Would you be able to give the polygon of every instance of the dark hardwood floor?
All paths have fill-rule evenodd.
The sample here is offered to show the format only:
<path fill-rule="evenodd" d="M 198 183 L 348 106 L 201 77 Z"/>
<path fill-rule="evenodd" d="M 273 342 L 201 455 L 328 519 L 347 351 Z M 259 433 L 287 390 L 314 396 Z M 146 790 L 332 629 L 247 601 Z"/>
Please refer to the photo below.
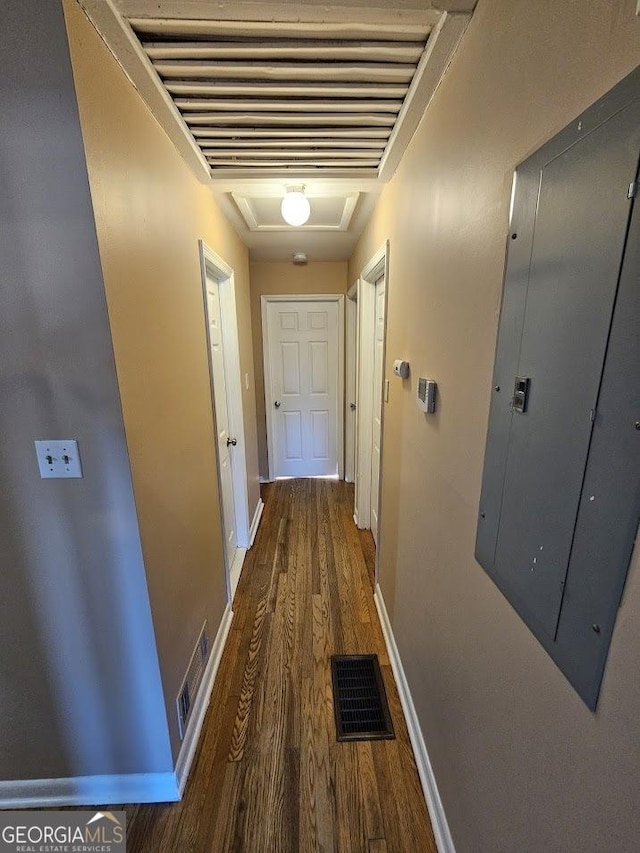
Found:
<path fill-rule="evenodd" d="M 370 529 L 358 530 L 359 539 L 366 567 L 366 571 L 372 590 L 375 590 L 375 572 L 376 546 Z M 354 486 L 350 486 L 351 495 L 353 495 Z"/>
<path fill-rule="evenodd" d="M 435 843 L 371 592 L 372 543 L 360 535 L 353 522 L 353 487 L 341 482 L 313 479 L 280 481 L 264 488 L 265 510 L 255 544 L 247 556 L 234 603 L 234 619 L 214 687 L 201 738 L 183 800 L 178 804 L 128 806 L 128 849 L 131 853 L 171 851 L 264 853 L 326 851 L 384 853 L 436 853 Z M 379 656 L 396 734 L 396 740 L 336 743 L 329 658 L 334 653 L 374 653 Z"/>

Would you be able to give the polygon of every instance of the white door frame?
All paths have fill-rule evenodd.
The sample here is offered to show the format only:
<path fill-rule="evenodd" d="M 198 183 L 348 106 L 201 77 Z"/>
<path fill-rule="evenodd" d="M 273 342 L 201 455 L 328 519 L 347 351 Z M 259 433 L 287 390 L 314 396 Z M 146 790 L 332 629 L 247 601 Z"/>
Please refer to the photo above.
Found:
<path fill-rule="evenodd" d="M 344 416 L 345 426 L 345 472 L 344 476 L 346 482 L 355 482 L 356 462 L 355 458 L 356 448 L 356 411 L 352 411 L 350 407 L 353 403 L 357 407 L 357 325 L 357 305 L 358 281 L 356 281 L 347 292 L 346 308 L 345 347 L 346 375 L 346 390 Z"/>
<path fill-rule="evenodd" d="M 384 274 L 385 280 L 385 316 L 382 383 L 385 381 L 387 310 L 389 287 L 389 240 L 378 250 L 362 270 L 358 285 L 358 357 L 356 425 L 356 467 L 354 520 L 359 529 L 371 529 L 371 470 L 373 415 L 373 382 L 374 368 L 373 359 L 375 328 L 375 284 Z M 383 393 L 381 419 L 381 446 L 379 502 L 382 494 L 382 462 L 384 442 L 384 397 Z M 378 555 L 380 547 L 382 513 L 379 505 L 378 546 L 376 553 L 376 581 L 378 573 Z"/>
<path fill-rule="evenodd" d="M 207 276 L 218 282 L 220 303 L 222 336 L 228 409 L 229 430 L 238 442 L 233 450 L 232 467 L 234 503 L 238 548 L 238 559 L 242 559 L 250 545 L 250 525 L 248 505 L 248 491 L 242 396 L 242 390 L 234 273 L 233 269 L 201 240 L 198 241 L 200 261 L 212 406 L 214 422 L 216 417 L 212 367 L 209 354 L 211 345 L 208 319 L 207 292 Z M 230 578 L 231 566 L 227 565 L 225 548 L 225 565 L 228 602 L 232 601 Z M 219 471 L 220 466 L 216 441 L 216 457 Z M 224 528 L 221 499 L 221 522 Z M 221 490 L 220 476 L 217 482 Z"/>
<path fill-rule="evenodd" d="M 265 400 L 269 477 L 270 482 L 274 479 L 273 461 L 275 457 L 273 443 L 273 408 L 268 397 L 272 382 L 270 359 L 270 344 L 268 322 L 268 303 L 287 302 L 336 302 L 338 306 L 338 398 L 337 402 L 338 422 L 337 448 L 338 462 L 338 476 L 341 480 L 344 475 L 344 420 L 343 416 L 344 408 L 344 294 L 295 294 L 283 295 L 261 295 L 261 305 L 263 340 L 263 355 Z"/>

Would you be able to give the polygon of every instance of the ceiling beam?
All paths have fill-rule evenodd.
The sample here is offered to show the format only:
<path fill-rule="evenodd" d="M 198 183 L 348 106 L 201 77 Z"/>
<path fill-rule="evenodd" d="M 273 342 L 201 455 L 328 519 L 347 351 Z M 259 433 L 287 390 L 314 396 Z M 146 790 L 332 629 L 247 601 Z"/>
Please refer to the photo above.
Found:
<path fill-rule="evenodd" d="M 428 43 L 398 117 L 380 166 L 380 179 L 386 181 L 392 177 L 410 141 L 425 113 L 453 56 L 470 20 L 470 15 L 443 13 L 440 21 L 431 34 Z"/>
<path fill-rule="evenodd" d="M 375 139 L 283 139 L 276 140 L 252 139 L 235 139 L 224 138 L 220 139 L 203 139 L 201 143 L 202 149 L 205 154 L 215 150 L 232 146 L 234 150 L 248 149 L 252 151 L 278 149 L 347 149 L 362 148 L 374 149 L 381 152 L 385 149 L 385 140 Z"/>
<path fill-rule="evenodd" d="M 395 114 L 367 114 L 363 113 L 347 114 L 330 113 L 320 114 L 257 113 L 207 112 L 208 113 L 187 114 L 188 126 L 202 125 L 213 126 L 220 124 L 229 125 L 270 126 L 274 127 L 281 126 L 324 126 L 328 125 L 343 126 L 362 126 L 367 127 L 382 126 L 393 127 L 396 120 Z"/>
<path fill-rule="evenodd" d="M 288 112 L 300 113 L 309 110 L 319 113 L 329 112 L 338 113 L 365 113 L 369 114 L 386 113 L 392 113 L 397 114 L 402 105 L 402 100 L 366 100 L 334 99 L 330 100 L 314 99 L 287 99 L 269 100 L 257 98 L 249 98 L 242 100 L 235 98 L 222 99 L 206 98 L 177 98 L 174 103 L 181 111 L 221 111 L 234 113 L 246 111 L 283 113 Z"/>
<path fill-rule="evenodd" d="M 324 186 L 343 184 L 347 181 L 351 187 L 356 186 L 360 191 L 375 193 L 381 185 L 378 182 L 378 168 L 327 167 L 320 170 L 310 167 L 297 166 L 293 168 L 271 168 L 267 176 L 254 169 L 246 169 L 242 167 L 225 167 L 221 169 L 211 169 L 211 182 L 216 193 L 225 193 L 246 185 L 263 185 L 265 177 L 271 177 L 279 181 L 286 181 L 289 185 L 293 180 L 303 183 L 314 178 L 320 178 Z"/>
<path fill-rule="evenodd" d="M 187 81 L 167 81 L 166 88 L 173 96 L 253 97 L 311 97 L 330 98 L 341 97 L 362 98 L 404 98 L 408 90 L 408 85 L 353 83 L 277 83 L 246 81 L 242 82 L 234 81 L 229 82 Z"/>
<path fill-rule="evenodd" d="M 301 167 L 319 167 L 323 169 L 329 167 L 333 169 L 343 167 L 348 168 L 361 167 L 376 168 L 379 161 L 377 158 L 372 158 L 351 160 L 347 159 L 343 160 L 335 159 L 329 163 L 315 159 L 286 161 L 280 160 L 240 160 L 229 158 L 218 158 L 206 157 L 212 167 L 229 166 L 233 167 L 269 169 L 287 167 L 291 169 L 297 169 Z"/>
<path fill-rule="evenodd" d="M 235 127 L 219 128 L 195 127 L 191 131 L 195 137 L 205 140 L 212 138 L 263 139 L 283 139 L 336 140 L 341 139 L 346 140 L 374 138 L 382 144 L 389 138 L 391 132 L 390 128 L 349 128 L 345 129 L 335 128 L 315 128 L 295 129 L 291 128 L 283 130 L 275 129 L 258 129 L 250 127 Z"/>
<path fill-rule="evenodd" d="M 130 26 L 117 12 L 112 0 L 81 0 L 81 5 L 118 63 L 159 123 L 170 136 L 177 149 L 191 168 L 198 179 L 204 183 L 210 181 L 209 168 L 200 150 L 173 101 L 143 50 L 136 36 Z"/>
<path fill-rule="evenodd" d="M 200 62 L 179 66 L 162 64 L 162 72 L 165 77 L 176 77 L 183 78 L 198 77 L 213 78 L 217 80 L 230 79 L 238 80 L 243 79 L 297 82 L 301 81 L 326 82 L 411 83 L 416 68 L 413 64 L 370 63 L 334 63 L 328 64 L 284 62 L 277 63 L 257 62 L 226 62 L 212 63 L 208 66 Z M 198 69 L 197 73 L 189 72 L 189 67 Z M 85 0 L 85 2 L 100 2 L 100 0 Z"/>
<path fill-rule="evenodd" d="M 203 149 L 205 155 L 209 161 L 213 158 L 218 159 L 234 158 L 238 160 L 251 159 L 279 160 L 288 158 L 295 159 L 311 159 L 317 160 L 336 159 L 367 159 L 379 161 L 381 156 L 374 150 L 367 149 L 325 150 L 286 149 L 282 150 L 262 150 L 254 148 L 240 149 L 235 146 L 224 149 Z"/>
<path fill-rule="evenodd" d="M 475 5 L 476 0 L 390 0 L 334 0 L 330 3 L 298 2 L 293 1 L 266 3 L 255 0 L 114 0 L 119 12 L 126 18 L 214 20 L 280 22 L 327 23 L 334 25 L 338 22 L 354 23 L 405 24 L 434 25 L 438 21 L 442 9 L 449 9 L 453 5 Z M 465 8 L 454 11 L 470 11 Z"/>
<path fill-rule="evenodd" d="M 414 64 L 418 62 L 424 49 L 424 43 L 410 43 L 368 42 L 346 46 L 338 43 L 314 42 L 290 42 L 286 40 L 276 42 L 256 41 L 232 43 L 230 42 L 206 43 L 186 49 L 167 46 L 158 47 L 143 45 L 145 51 L 159 70 L 170 62 L 175 71 L 189 64 L 189 58 L 209 60 L 250 60 L 341 61 L 370 61 Z M 180 60 L 181 55 L 188 60 Z"/>
<path fill-rule="evenodd" d="M 432 24 L 375 24 L 364 22 L 359 24 L 347 23 L 314 23 L 284 22 L 276 25 L 270 21 L 229 21 L 192 19 L 165 19 L 157 18 L 133 18 L 128 21 L 140 35 L 177 36 L 189 37 L 205 35 L 209 37 L 262 37 L 267 33 L 269 38 L 289 38 L 294 37 L 307 39 L 316 38 L 339 40 L 344 39 L 372 39 L 402 41 L 425 41 L 432 28 Z"/>
<path fill-rule="evenodd" d="M 426 41 L 397 43 L 385 41 L 355 42 L 349 41 L 339 42 L 324 40 L 293 40 L 269 41 L 261 39 L 238 42 L 190 42 L 186 43 L 168 42 L 143 43 L 144 50 L 152 60 L 232 60 L 238 59 L 309 60 L 356 61 L 364 59 L 373 59 L 386 62 L 417 63 L 422 55 Z"/>

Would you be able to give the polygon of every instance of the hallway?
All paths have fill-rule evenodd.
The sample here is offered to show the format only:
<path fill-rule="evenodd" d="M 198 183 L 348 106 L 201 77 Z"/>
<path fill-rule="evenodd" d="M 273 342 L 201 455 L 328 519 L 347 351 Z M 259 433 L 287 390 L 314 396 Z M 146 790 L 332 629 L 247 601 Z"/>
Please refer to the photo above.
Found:
<path fill-rule="evenodd" d="M 281 481 L 262 487 L 266 508 L 254 547 L 249 551 L 234 602 L 234 620 L 221 662 L 191 775 L 182 802 L 176 804 L 128 806 L 128 850 L 133 851 L 201 851 L 256 853 L 267 851 L 356 851 L 364 853 L 436 852 L 433 836 L 374 602 L 360 533 L 353 524 L 353 487 L 343 482 L 313 479 Z M 329 660 L 333 653 L 378 653 L 397 739 L 354 743 L 336 743 Z"/>
<path fill-rule="evenodd" d="M 271 0 L 7 0 L 0 30 L 0 433 L 0 821 L 45 810 L 127 809 L 128 851 L 178 853 L 361 851 L 365 853 L 638 853 L 640 834 L 640 335 L 640 0 Z M 330 655 L 363 652 L 379 655 L 397 739 L 354 743 L 336 741 Z"/>

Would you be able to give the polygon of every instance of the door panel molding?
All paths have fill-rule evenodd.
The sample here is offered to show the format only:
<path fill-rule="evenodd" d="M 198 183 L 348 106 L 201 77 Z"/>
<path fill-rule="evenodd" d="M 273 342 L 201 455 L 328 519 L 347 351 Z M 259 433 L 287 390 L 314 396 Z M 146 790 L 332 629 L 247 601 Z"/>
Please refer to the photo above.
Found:
<path fill-rule="evenodd" d="M 269 398 L 272 386 L 271 351 L 271 341 L 268 318 L 269 304 L 293 302 L 306 303 L 321 302 L 336 303 L 338 310 L 338 371 L 337 394 L 337 445 L 338 475 L 341 480 L 344 475 L 344 314 L 344 294 L 279 294 L 279 295 L 261 295 L 261 310 L 262 318 L 264 378 L 269 480 L 273 480 L 275 476 L 275 459 L 273 407 Z"/>

